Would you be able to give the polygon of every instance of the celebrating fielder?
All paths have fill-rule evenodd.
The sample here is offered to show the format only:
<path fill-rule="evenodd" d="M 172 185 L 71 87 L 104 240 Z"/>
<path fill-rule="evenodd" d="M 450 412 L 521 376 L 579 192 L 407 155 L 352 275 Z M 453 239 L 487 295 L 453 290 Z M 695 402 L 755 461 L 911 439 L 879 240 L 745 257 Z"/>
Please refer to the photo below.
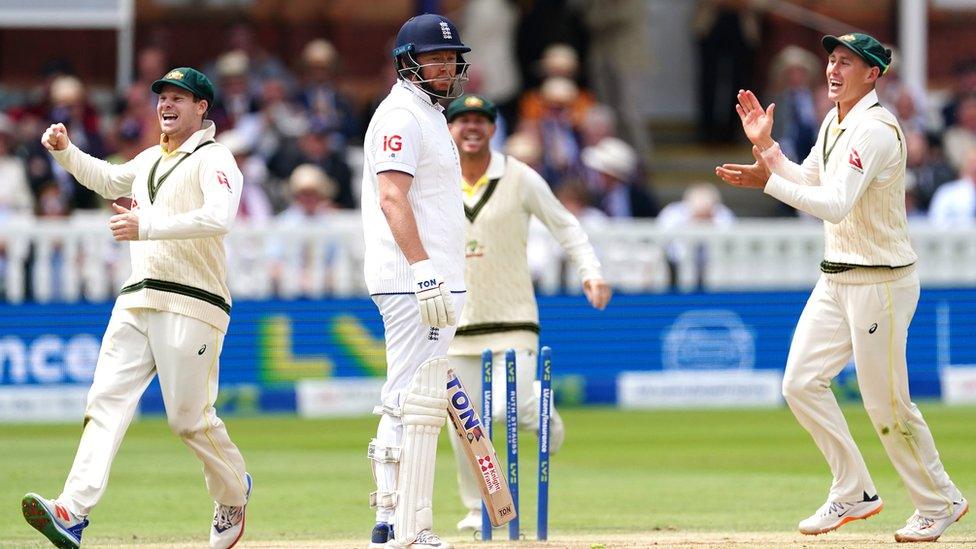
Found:
<path fill-rule="evenodd" d="M 458 153 L 447 129 L 440 100 L 459 96 L 467 67 L 461 54 L 471 50 L 463 44 L 453 23 L 440 15 L 426 14 L 409 19 L 398 32 L 393 57 L 399 79 L 371 118 L 365 138 L 365 160 L 362 189 L 362 210 L 365 240 L 365 272 L 367 287 L 383 318 L 388 372 L 376 413 L 381 416 L 375 437 L 368 446 L 377 488 L 369 499 L 377 512 L 370 547 L 450 548 L 433 531 L 432 499 L 437 437 L 447 417 L 447 349 L 454 336 L 456 319 L 464 304 L 464 231 Z"/>
<path fill-rule="evenodd" d="M 451 134 L 460 151 L 461 167 L 460 185 L 464 192 L 464 208 L 467 221 L 465 284 L 470 293 L 449 351 L 452 366 L 463 384 L 469 389 L 468 396 L 480 410 L 481 354 L 485 348 L 492 350 L 498 371 L 492 378 L 504 384 L 504 351 L 511 347 L 517 351 L 518 413 L 520 428 L 538 430 L 538 399 L 533 390 L 539 334 L 538 313 L 526 255 L 527 236 L 531 216 L 541 219 L 579 268 L 585 295 L 594 308 L 603 309 L 611 298 L 611 290 L 602 277 L 600 266 L 593 249 L 575 217 L 560 204 L 543 178 L 524 163 L 488 148 L 495 131 L 496 107 L 486 99 L 472 94 L 453 100 L 446 112 Z M 477 483 L 456 437 L 451 438 L 458 464 L 458 478 L 462 502 L 469 512 L 457 525 L 459 530 L 481 530 L 481 498 Z M 550 450 L 556 451 L 564 438 L 563 421 L 553 408 Z M 493 416 L 503 415 L 503 400 L 498 398 Z"/>
<path fill-rule="evenodd" d="M 218 361 L 230 317 L 231 301 L 226 281 L 226 264 L 223 239 L 237 211 L 244 181 L 231 152 L 214 141 L 215 125 L 204 117 L 214 98 L 213 85 L 203 74 L 192 68 L 177 68 L 152 84 L 151 90 L 159 94 L 157 114 L 162 133 L 160 146 L 149 148 L 124 165 L 112 165 L 85 154 L 70 142 L 64 125 L 56 123 L 46 130 L 41 141 L 58 163 L 85 185 L 108 199 L 132 196 L 131 210 L 117 205 L 108 225 L 117 241 L 130 241 L 132 272 L 117 300 L 103 340 L 87 402 L 83 432 L 72 468 L 60 496 L 52 501 L 32 493 L 24 497 L 22 507 L 26 520 L 59 547 L 79 547 L 88 516 L 105 491 L 111 465 L 142 395 L 154 376 L 158 377 L 170 427 L 203 463 L 206 486 L 216 504 L 209 541 L 212 548 L 231 548 L 243 534 L 245 508 L 252 485 L 241 454 L 213 409 L 218 387 Z"/>
<path fill-rule="evenodd" d="M 771 136 L 775 104 L 763 109 L 752 91 L 739 91 L 737 110 L 757 161 L 751 165 L 726 164 L 716 169 L 717 175 L 732 185 L 757 188 L 787 204 L 824 220 L 825 252 L 821 276 L 799 319 L 786 365 L 782 391 L 793 413 L 810 434 L 830 465 L 834 480 L 824 505 L 798 526 L 803 534 L 818 534 L 834 530 L 850 521 L 870 517 L 882 510 L 882 502 L 829 385 L 853 355 L 863 402 L 886 451 L 917 509 L 895 536 L 898 542 L 933 541 L 968 511 L 968 503 L 946 473 L 927 425 L 909 395 L 906 356 L 907 330 L 915 312 L 920 290 L 915 264 L 917 257 L 909 241 L 905 205 L 906 141 L 895 117 L 878 102 L 875 85 L 891 63 L 891 52 L 869 35 L 857 33 L 839 37 L 827 36 L 821 41 L 829 56 L 826 68 L 829 98 L 836 104 L 822 123 L 817 142 L 801 166 L 787 160 Z"/>

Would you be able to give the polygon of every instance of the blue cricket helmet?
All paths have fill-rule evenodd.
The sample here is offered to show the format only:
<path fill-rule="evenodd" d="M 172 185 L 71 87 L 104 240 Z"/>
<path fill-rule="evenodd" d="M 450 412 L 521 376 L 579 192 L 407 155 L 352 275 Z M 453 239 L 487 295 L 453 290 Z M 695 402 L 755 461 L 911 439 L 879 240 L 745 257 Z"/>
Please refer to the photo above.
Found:
<path fill-rule="evenodd" d="M 467 80 L 468 63 L 463 58 L 464 53 L 471 51 L 461 40 L 456 26 L 446 17 L 435 14 L 423 14 L 412 18 L 404 23 L 397 35 L 393 55 L 393 60 L 398 76 L 417 85 L 434 100 L 455 98 L 463 94 L 463 85 Z M 439 92 L 432 87 L 431 80 L 423 79 L 421 66 L 416 59 L 417 55 L 437 51 L 453 51 L 456 55 L 456 73 L 447 92 Z"/>
<path fill-rule="evenodd" d="M 408 53 L 414 55 L 433 51 L 446 50 L 452 50 L 462 54 L 470 51 L 470 48 L 461 42 L 460 35 L 455 25 L 446 17 L 435 14 L 425 14 L 413 17 L 404 23 L 397 35 L 393 55 L 396 58 Z"/>

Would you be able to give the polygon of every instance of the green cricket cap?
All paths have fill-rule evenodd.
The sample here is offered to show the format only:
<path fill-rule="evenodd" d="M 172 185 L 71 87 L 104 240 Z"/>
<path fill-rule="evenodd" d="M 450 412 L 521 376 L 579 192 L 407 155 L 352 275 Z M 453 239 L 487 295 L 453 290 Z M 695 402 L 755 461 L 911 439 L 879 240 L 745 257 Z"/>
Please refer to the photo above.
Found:
<path fill-rule="evenodd" d="M 450 122 L 459 115 L 470 112 L 475 112 L 484 115 L 494 124 L 497 117 L 497 109 L 494 103 L 483 97 L 471 94 L 467 94 L 457 98 L 449 104 L 445 114 L 448 122 Z"/>
<path fill-rule="evenodd" d="M 822 44 L 827 53 L 831 53 L 839 45 L 849 48 L 865 61 L 870 66 L 878 67 L 883 75 L 891 64 L 891 50 L 885 47 L 876 39 L 868 34 L 860 33 L 850 33 L 838 37 L 829 35 L 823 37 Z"/>
<path fill-rule="evenodd" d="M 173 69 L 168 72 L 160 79 L 155 81 L 151 86 L 151 90 L 157 94 L 161 92 L 164 85 L 169 84 L 182 88 L 197 96 L 207 100 L 209 105 L 212 105 L 214 100 L 214 87 L 210 79 L 198 70 L 188 67 L 182 67 Z"/>

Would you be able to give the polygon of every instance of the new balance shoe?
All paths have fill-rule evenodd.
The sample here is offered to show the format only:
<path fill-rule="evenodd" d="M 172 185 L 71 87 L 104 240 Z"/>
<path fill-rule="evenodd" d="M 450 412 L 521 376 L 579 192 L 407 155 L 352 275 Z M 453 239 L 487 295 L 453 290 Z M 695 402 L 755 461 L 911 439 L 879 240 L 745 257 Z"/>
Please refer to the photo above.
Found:
<path fill-rule="evenodd" d="M 470 510 L 457 524 L 457 530 L 464 532 L 468 532 L 472 531 L 480 533 L 483 530 L 482 515 L 481 509 L 477 510 Z"/>
<path fill-rule="evenodd" d="M 46 499 L 34 493 L 27 493 L 22 500 L 22 512 L 25 519 L 31 526 L 43 534 L 57 547 L 64 549 L 76 549 L 80 547 L 83 529 L 88 526 L 89 522 L 86 517 L 77 516 L 56 501 Z"/>
<path fill-rule="evenodd" d="M 959 501 L 953 502 L 952 515 L 939 519 L 928 518 L 920 514 L 918 510 L 907 520 L 906 526 L 896 531 L 894 539 L 898 542 L 927 542 L 936 541 L 948 527 L 962 518 L 968 511 L 968 501 L 964 498 Z"/>
<path fill-rule="evenodd" d="M 878 495 L 869 498 L 865 492 L 863 501 L 852 502 L 830 501 L 825 502 L 814 514 L 800 522 L 798 527 L 800 532 L 807 535 L 817 535 L 833 531 L 850 522 L 868 518 L 880 512 L 883 507 L 883 502 Z"/>
<path fill-rule="evenodd" d="M 387 523 L 381 522 L 375 525 L 371 534 L 371 541 L 367 549 L 385 549 L 387 546 L 387 542 L 393 539 L 393 527 Z"/>
<path fill-rule="evenodd" d="M 249 473 L 245 473 L 245 479 L 247 487 L 245 498 L 245 504 L 241 506 L 233 506 L 223 505 L 215 502 L 215 508 L 210 537 L 209 545 L 211 549 L 230 549 L 239 541 L 243 534 L 245 523 L 245 514 L 246 506 L 250 496 L 252 487 L 252 478 Z"/>

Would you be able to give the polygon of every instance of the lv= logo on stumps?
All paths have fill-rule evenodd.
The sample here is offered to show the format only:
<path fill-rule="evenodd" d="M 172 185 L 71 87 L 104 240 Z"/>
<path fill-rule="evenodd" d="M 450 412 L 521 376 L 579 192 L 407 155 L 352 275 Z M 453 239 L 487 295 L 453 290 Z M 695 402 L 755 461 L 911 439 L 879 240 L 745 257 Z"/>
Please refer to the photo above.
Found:
<path fill-rule="evenodd" d="M 449 368 L 447 386 L 448 412 L 470 465 L 475 474 L 490 523 L 495 526 L 501 526 L 515 519 L 517 515 L 517 509 L 487 432 L 465 389 L 453 370 Z"/>
<path fill-rule="evenodd" d="M 551 384 L 551 348 L 545 345 L 541 350 L 538 377 L 541 386 L 539 402 L 539 435 L 538 461 L 537 540 L 548 540 L 548 499 L 550 462 L 549 455 L 552 393 Z"/>
<path fill-rule="evenodd" d="M 538 377 L 541 387 L 539 403 L 539 432 L 537 523 L 537 540 L 548 540 L 548 495 L 550 468 L 549 451 L 552 395 L 551 380 L 551 348 L 542 346 L 538 368 Z M 515 351 L 510 349 L 506 353 L 506 439 L 508 466 L 508 482 L 514 507 L 517 515 L 519 507 L 518 494 L 519 478 L 518 459 L 517 368 Z M 490 439 L 491 435 L 492 383 L 492 351 L 485 350 L 482 356 L 483 374 L 482 381 L 483 413 L 486 436 Z M 492 533 L 489 524 L 490 511 L 487 504 L 483 504 L 483 518 L 482 541 L 492 540 Z M 516 516 L 509 524 L 509 540 L 520 540 L 519 520 Z"/>
<path fill-rule="evenodd" d="M 506 435 L 507 457 L 508 480 L 515 508 L 517 515 L 519 508 L 519 476 L 517 394 L 516 354 L 513 349 L 508 349 L 505 354 L 506 366 Z M 509 540 L 518 540 L 520 536 L 519 521 L 518 516 L 509 523 Z"/>

